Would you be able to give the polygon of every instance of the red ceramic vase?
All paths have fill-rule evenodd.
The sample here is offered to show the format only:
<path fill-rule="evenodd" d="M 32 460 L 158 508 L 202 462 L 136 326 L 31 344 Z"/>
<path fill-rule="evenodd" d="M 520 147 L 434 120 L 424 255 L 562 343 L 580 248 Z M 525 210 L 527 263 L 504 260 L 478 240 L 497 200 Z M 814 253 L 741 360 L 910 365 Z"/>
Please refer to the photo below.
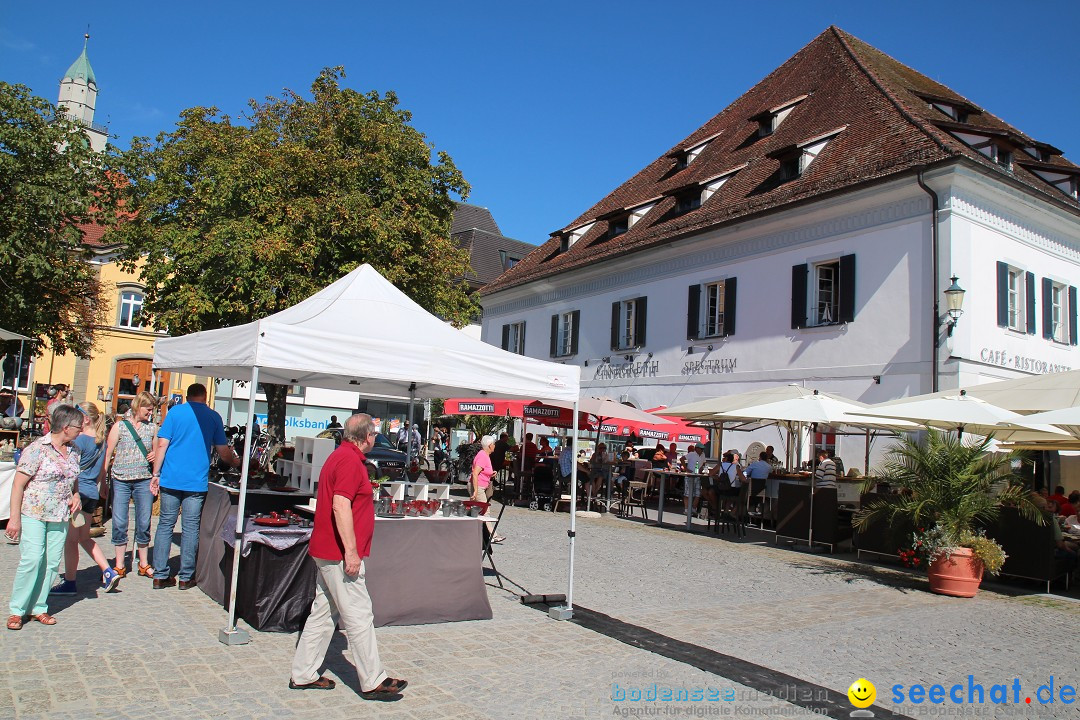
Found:
<path fill-rule="evenodd" d="M 957 597 L 975 597 L 982 579 L 983 571 L 983 563 L 975 557 L 972 549 L 960 547 L 954 549 L 953 554 L 939 556 L 928 568 L 930 588 L 934 593 Z"/>

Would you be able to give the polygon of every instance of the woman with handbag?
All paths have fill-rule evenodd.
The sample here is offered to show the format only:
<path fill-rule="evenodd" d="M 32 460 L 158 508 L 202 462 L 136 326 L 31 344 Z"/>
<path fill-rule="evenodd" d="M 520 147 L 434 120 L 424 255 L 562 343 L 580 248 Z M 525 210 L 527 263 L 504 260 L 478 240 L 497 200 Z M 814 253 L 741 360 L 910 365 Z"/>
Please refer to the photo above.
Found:
<path fill-rule="evenodd" d="M 109 434 L 105 455 L 105 476 L 112 472 L 112 539 L 116 553 L 115 569 L 123 578 L 127 573 L 126 557 L 128 540 L 128 516 L 129 502 L 134 498 L 135 508 L 135 539 L 138 555 L 138 574 L 149 578 L 153 577 L 153 568 L 149 563 L 150 528 L 153 502 L 151 487 L 153 444 L 159 427 L 150 420 L 157 401 L 149 392 L 141 391 L 134 400 L 129 413 L 131 418 L 117 418 Z"/>
<path fill-rule="evenodd" d="M 105 425 L 104 418 L 94 403 L 84 402 L 74 407 L 83 415 L 82 433 L 71 443 L 80 452 L 80 471 L 75 489 L 80 499 L 81 511 L 73 513 L 64 548 L 65 564 L 64 580 L 49 591 L 51 595 L 75 595 L 77 591 L 76 580 L 80 545 L 97 565 L 102 573 L 101 589 L 107 592 L 114 590 L 121 576 L 108 563 L 103 552 L 90 536 L 90 518 L 98 504 L 104 484 L 103 465 L 104 455 Z"/>

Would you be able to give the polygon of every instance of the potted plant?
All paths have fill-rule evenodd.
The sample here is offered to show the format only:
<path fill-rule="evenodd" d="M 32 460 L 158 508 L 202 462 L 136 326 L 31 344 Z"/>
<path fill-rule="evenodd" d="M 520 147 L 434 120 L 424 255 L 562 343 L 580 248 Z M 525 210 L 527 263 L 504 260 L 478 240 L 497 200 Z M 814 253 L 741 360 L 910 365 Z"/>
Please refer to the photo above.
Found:
<path fill-rule="evenodd" d="M 1044 520 L 1021 481 L 1011 470 L 1016 453 L 989 453 L 991 438 L 969 444 L 947 432 L 930 429 L 921 442 L 905 437 L 890 449 L 883 466 L 865 488 L 884 480 L 893 488 L 894 494 L 878 498 L 856 513 L 853 523 L 857 528 L 866 529 L 872 523 L 905 521 L 917 530 L 912 536 L 910 546 L 898 552 L 907 565 L 927 568 L 932 592 L 961 597 L 973 597 L 985 572 L 996 575 L 1007 557 L 1000 545 L 983 534 L 983 528 L 995 522 L 1002 506 L 1015 506 L 1025 515 L 1041 524 Z"/>

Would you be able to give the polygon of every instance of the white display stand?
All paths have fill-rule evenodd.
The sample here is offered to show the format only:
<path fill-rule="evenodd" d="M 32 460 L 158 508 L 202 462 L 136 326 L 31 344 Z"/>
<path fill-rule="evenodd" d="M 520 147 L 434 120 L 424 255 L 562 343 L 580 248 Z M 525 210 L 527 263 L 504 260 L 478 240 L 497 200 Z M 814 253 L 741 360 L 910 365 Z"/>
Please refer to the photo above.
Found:
<path fill-rule="evenodd" d="M 274 468 L 278 474 L 288 479 L 288 484 L 305 492 L 314 493 L 323 465 L 336 446 L 334 439 L 299 436 L 294 438 L 295 448 L 293 460 L 277 460 Z"/>
<path fill-rule="evenodd" d="M 14 479 L 16 468 L 16 464 L 12 462 L 0 462 L 0 520 L 5 520 L 10 518 L 10 506 L 11 487 Z"/>

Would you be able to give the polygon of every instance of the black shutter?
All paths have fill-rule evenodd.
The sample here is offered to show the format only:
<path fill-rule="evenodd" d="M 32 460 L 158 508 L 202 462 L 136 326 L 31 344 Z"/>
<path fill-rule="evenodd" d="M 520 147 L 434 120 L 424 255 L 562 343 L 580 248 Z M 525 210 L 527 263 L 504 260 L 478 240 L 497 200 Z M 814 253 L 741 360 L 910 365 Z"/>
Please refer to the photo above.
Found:
<path fill-rule="evenodd" d="M 723 336 L 730 336 L 735 334 L 736 308 L 737 278 L 732 277 L 726 280 L 724 286 L 724 319 Z"/>
<path fill-rule="evenodd" d="M 526 322 L 522 321 L 520 324 L 519 342 L 519 346 L 518 353 L 525 356 L 525 340 Z"/>
<path fill-rule="evenodd" d="M 550 357 L 558 357 L 558 337 L 559 315 L 551 315 L 550 353 Z"/>
<path fill-rule="evenodd" d="M 842 323 L 853 322 L 855 315 L 855 254 L 840 256 L 839 263 L 839 285 L 838 314 L 837 321 Z"/>
<path fill-rule="evenodd" d="M 791 324 L 792 329 L 802 328 L 806 326 L 807 316 L 807 294 L 808 264 L 793 265 L 792 272 Z"/>
<path fill-rule="evenodd" d="M 621 302 L 613 302 L 611 310 L 611 350 L 620 350 L 620 316 Z"/>
<path fill-rule="evenodd" d="M 695 340 L 699 339 L 700 315 L 700 307 L 701 285 L 695 284 L 688 287 L 687 318 L 687 340 Z"/>
<path fill-rule="evenodd" d="M 1035 278 L 1034 274 L 1030 272 L 1025 272 L 1026 290 L 1026 333 L 1030 335 L 1034 335 L 1036 331 L 1036 319 Z"/>
<path fill-rule="evenodd" d="M 580 316 L 580 310 L 574 310 L 571 314 L 571 341 L 570 354 L 572 355 L 578 353 L 579 326 Z"/>
<path fill-rule="evenodd" d="M 509 349 L 509 341 L 510 325 L 505 323 L 502 327 L 502 332 L 501 347 L 504 351 Z"/>
<path fill-rule="evenodd" d="M 635 347 L 643 347 L 646 343 L 647 297 L 640 297 L 635 299 Z"/>
<path fill-rule="evenodd" d="M 1005 262 L 997 261 L 997 325 L 1000 327 L 1008 327 L 1009 322 L 1008 317 L 1008 266 Z"/>
<path fill-rule="evenodd" d="M 1042 313 L 1043 329 L 1042 336 L 1046 339 L 1052 339 L 1054 334 L 1053 329 L 1053 311 L 1052 304 L 1053 282 L 1050 278 L 1044 277 L 1042 281 Z"/>
<path fill-rule="evenodd" d="M 1077 320 L 1078 316 L 1077 309 L 1077 288 L 1071 285 L 1068 289 L 1069 319 L 1069 326 L 1070 344 L 1074 346 L 1078 344 L 1077 329 Z"/>

